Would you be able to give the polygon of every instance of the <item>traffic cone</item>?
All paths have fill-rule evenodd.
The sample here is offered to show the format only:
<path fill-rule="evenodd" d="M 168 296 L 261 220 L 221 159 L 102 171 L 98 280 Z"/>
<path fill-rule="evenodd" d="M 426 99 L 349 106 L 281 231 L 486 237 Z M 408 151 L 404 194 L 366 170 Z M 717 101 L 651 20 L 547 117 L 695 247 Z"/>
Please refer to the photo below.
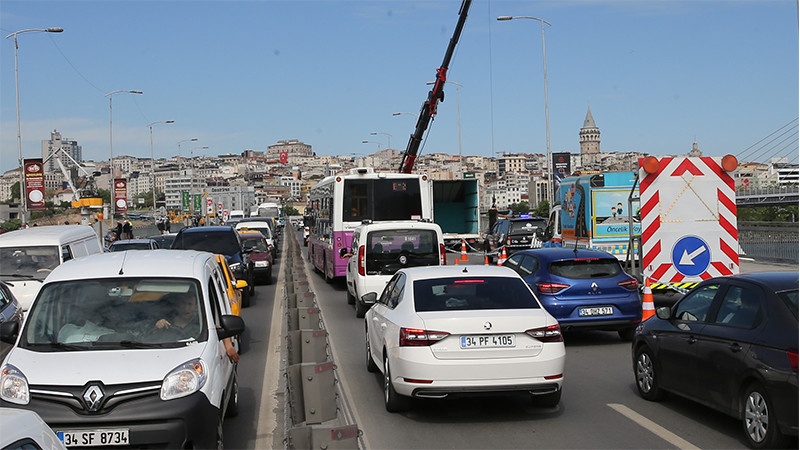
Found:
<path fill-rule="evenodd" d="M 655 315 L 655 309 L 652 291 L 650 287 L 649 280 L 645 278 L 645 285 L 643 289 L 642 321 L 643 322 Z"/>
<path fill-rule="evenodd" d="M 454 263 L 456 265 L 460 264 L 459 263 L 459 258 L 455 258 Z"/>
<path fill-rule="evenodd" d="M 498 260 L 497 265 L 501 267 L 506 260 L 507 258 L 506 250 L 505 246 L 503 246 L 501 252 L 498 257 Z"/>
<path fill-rule="evenodd" d="M 489 260 L 488 255 L 485 254 L 484 266 L 485 265 L 489 265 Z"/>
<path fill-rule="evenodd" d="M 461 252 L 460 261 L 462 262 L 466 262 L 469 260 L 468 259 L 465 240 L 462 238 Z"/>

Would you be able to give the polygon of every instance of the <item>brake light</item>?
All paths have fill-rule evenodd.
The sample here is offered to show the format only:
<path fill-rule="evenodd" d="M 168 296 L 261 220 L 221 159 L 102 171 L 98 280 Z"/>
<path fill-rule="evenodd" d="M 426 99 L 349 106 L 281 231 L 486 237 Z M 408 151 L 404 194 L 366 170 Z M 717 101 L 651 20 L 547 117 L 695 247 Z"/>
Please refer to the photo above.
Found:
<path fill-rule="evenodd" d="M 441 340 L 450 335 L 450 333 L 439 331 L 434 331 L 421 329 L 401 328 L 400 331 L 400 346 L 429 346 L 440 340 Z"/>
<path fill-rule="evenodd" d="M 507 237 L 507 244 L 505 244 L 510 246 L 512 243 L 511 238 L 509 237 Z"/>
<path fill-rule="evenodd" d="M 559 292 L 571 286 L 566 284 L 556 283 L 538 283 L 536 286 L 539 291 L 543 293 L 554 294 Z"/>
<path fill-rule="evenodd" d="M 794 350 L 788 350 L 787 352 L 787 356 L 789 360 L 791 369 L 793 372 L 798 373 L 798 353 L 797 349 L 792 349 Z"/>
<path fill-rule="evenodd" d="M 560 329 L 560 326 L 558 324 L 545 327 L 527 330 L 525 333 L 541 342 L 563 342 L 563 336 Z"/>
<path fill-rule="evenodd" d="M 638 284 L 637 280 L 633 279 L 628 279 L 630 280 L 623 281 L 618 283 L 618 285 L 624 288 L 631 290 L 635 290 L 638 288 Z"/>
<path fill-rule="evenodd" d="M 447 262 L 446 255 L 446 249 L 443 243 L 439 245 L 440 249 L 440 261 L 441 265 L 446 265 L 446 260 Z"/>
<path fill-rule="evenodd" d="M 358 274 L 364 276 L 365 274 L 365 246 L 360 246 L 358 252 Z"/>

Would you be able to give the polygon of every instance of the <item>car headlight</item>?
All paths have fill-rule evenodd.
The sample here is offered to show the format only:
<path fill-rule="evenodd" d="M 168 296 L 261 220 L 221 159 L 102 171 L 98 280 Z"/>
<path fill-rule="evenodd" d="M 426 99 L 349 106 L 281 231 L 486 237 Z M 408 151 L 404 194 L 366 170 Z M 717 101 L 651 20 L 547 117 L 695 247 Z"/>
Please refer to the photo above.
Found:
<path fill-rule="evenodd" d="M 6 364 L 0 372 L 0 398 L 11 403 L 25 405 L 30 402 L 30 394 L 27 380 L 20 370 L 12 365 Z"/>
<path fill-rule="evenodd" d="M 208 377 L 206 368 L 204 362 L 198 358 L 187 362 L 171 371 L 163 380 L 160 395 L 161 400 L 170 400 L 187 396 L 201 389 L 204 385 Z"/>

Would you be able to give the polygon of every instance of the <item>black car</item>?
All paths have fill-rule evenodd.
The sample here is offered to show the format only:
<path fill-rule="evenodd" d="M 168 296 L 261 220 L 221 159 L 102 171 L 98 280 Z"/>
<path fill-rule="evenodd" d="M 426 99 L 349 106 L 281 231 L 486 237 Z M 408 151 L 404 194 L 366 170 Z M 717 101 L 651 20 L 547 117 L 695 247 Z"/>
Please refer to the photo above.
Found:
<path fill-rule="evenodd" d="M 242 306 L 249 306 L 251 296 L 255 294 L 254 271 L 254 264 L 244 249 L 238 233 L 232 226 L 210 226 L 204 227 L 183 228 L 179 231 L 172 243 L 171 249 L 196 250 L 209 252 L 224 255 L 230 268 L 237 280 L 245 280 L 248 284 L 248 288 L 243 291 Z"/>
<path fill-rule="evenodd" d="M 11 291 L 8 285 L 4 282 L 0 280 L 0 323 L 9 322 L 16 322 L 21 325 L 23 316 L 23 309 Z M 10 345 L 5 343 L 0 343 L 0 362 L 4 358 L 6 354 L 10 349 Z"/>
<path fill-rule="evenodd" d="M 485 251 L 490 254 L 489 261 L 493 263 L 494 259 L 491 255 L 498 254 L 504 246 L 508 257 L 516 251 L 532 248 L 541 248 L 541 238 L 537 236 L 537 232 L 541 237 L 547 225 L 547 220 L 544 218 L 525 214 L 517 217 L 507 217 L 499 218 L 488 232 L 485 240 L 484 247 Z"/>
<path fill-rule="evenodd" d="M 798 436 L 798 271 L 761 273 L 712 278 L 702 282 L 673 306 L 657 308 L 655 316 L 643 322 L 637 329 L 632 346 L 633 368 L 639 393 L 645 399 L 654 401 L 662 399 L 667 392 L 680 395 L 742 420 L 747 443 L 754 448 L 776 448 L 786 443 L 787 436 Z"/>

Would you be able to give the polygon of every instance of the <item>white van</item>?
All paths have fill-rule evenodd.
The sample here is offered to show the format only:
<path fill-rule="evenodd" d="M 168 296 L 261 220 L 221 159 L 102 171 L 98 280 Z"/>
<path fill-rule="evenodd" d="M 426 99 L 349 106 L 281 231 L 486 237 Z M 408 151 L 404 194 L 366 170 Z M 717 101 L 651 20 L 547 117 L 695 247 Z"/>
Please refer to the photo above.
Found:
<path fill-rule="evenodd" d="M 55 225 L 33 227 L 14 231 L 0 235 L 0 279 L 6 282 L 24 310 L 29 309 L 44 280 L 54 268 L 62 263 L 72 259 L 103 252 L 101 242 L 97 234 L 90 226 L 80 225 Z"/>
<path fill-rule="evenodd" d="M 414 221 L 391 221 L 387 222 L 364 223 L 354 229 L 351 249 L 341 249 L 340 255 L 352 254 L 348 262 L 346 277 L 348 304 L 356 304 L 356 316 L 361 318 L 381 294 L 386 284 L 399 269 L 409 267 L 446 265 L 446 256 L 442 230 L 439 225 L 430 222 Z"/>
<path fill-rule="evenodd" d="M 67 447 L 93 445 L 106 447 L 120 445 L 129 448 L 223 448 L 223 418 L 234 416 L 238 411 L 237 365 L 229 352 L 236 344 L 228 339 L 241 334 L 245 327 L 242 318 L 231 314 L 223 273 L 214 255 L 208 252 L 161 250 L 110 252 L 70 261 L 56 268 L 44 283 L 22 326 L 15 322 L 0 323 L 0 341 L 14 344 L 0 369 L 0 408 L 11 407 L 35 411 L 52 428 Z"/>

